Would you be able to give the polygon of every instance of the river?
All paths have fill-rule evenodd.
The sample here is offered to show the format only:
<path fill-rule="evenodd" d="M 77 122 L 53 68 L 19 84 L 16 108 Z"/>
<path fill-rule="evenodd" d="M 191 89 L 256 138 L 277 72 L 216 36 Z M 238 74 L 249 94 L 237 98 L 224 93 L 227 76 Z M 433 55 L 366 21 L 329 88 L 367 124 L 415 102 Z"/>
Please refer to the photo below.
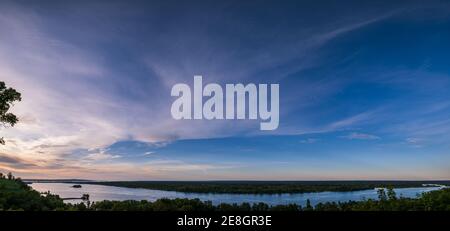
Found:
<path fill-rule="evenodd" d="M 161 198 L 167 198 L 171 199 L 178 198 L 198 198 L 203 201 L 210 201 L 215 205 L 222 203 L 244 203 L 242 202 L 254 203 L 263 202 L 271 205 L 295 203 L 304 206 L 308 198 L 313 205 L 323 202 L 343 202 L 351 200 L 356 201 L 367 199 L 377 199 L 377 190 L 373 189 L 348 192 L 330 192 L 308 193 L 276 194 L 224 194 L 202 193 L 185 193 L 181 192 L 131 188 L 86 184 L 81 184 L 82 188 L 72 188 L 73 184 L 63 183 L 34 183 L 29 186 L 40 192 L 45 192 L 49 191 L 53 194 L 57 194 L 62 198 L 79 198 L 84 194 L 90 194 L 90 201 L 117 200 L 117 201 L 130 200 L 143 200 L 154 201 Z M 419 187 L 415 188 L 399 188 L 394 190 L 398 196 L 412 198 L 416 197 L 422 193 L 439 189 L 443 187 Z M 78 203 L 82 200 L 68 200 L 65 202 L 74 203 Z"/>

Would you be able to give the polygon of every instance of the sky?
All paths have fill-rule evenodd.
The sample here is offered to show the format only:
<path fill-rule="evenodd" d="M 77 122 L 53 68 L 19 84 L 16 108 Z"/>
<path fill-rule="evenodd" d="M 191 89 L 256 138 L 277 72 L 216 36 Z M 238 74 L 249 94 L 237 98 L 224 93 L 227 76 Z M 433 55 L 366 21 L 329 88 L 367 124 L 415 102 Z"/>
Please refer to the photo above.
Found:
<path fill-rule="evenodd" d="M 15 127 L 1 127 L 0 132 L 7 144 L 0 147 L 0 172 L 11 172 L 23 178 L 69 178 L 107 180 L 270 180 L 435 179 L 450 180 L 450 3 L 444 1 L 170 1 L 47 1 L 1 0 L 0 5 L 0 80 L 22 93 L 23 100 L 15 104 L 12 110 L 21 120 Z M 277 130 L 261 132 L 258 120 L 174 120 L 169 112 L 174 98 L 169 94 L 173 85 L 179 83 L 193 84 L 193 75 L 202 75 L 204 83 L 280 84 L 280 123 Z"/>

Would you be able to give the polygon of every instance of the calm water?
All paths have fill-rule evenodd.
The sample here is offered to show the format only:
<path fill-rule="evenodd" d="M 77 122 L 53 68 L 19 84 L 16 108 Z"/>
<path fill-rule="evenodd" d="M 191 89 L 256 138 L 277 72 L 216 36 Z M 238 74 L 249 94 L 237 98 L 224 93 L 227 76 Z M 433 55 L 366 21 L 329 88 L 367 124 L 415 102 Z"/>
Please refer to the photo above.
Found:
<path fill-rule="evenodd" d="M 212 201 L 213 204 L 228 203 L 241 203 L 245 202 L 252 203 L 263 202 L 271 205 L 295 203 L 301 205 L 305 205 L 308 198 L 314 206 L 318 202 L 347 201 L 351 200 L 356 201 L 367 199 L 377 199 L 377 193 L 375 189 L 350 192 L 333 192 L 282 194 L 264 194 L 260 195 L 252 194 L 216 194 L 194 193 L 184 193 L 180 192 L 156 190 L 127 188 L 119 187 L 85 184 L 81 184 L 83 188 L 72 188 L 73 184 L 61 183 L 34 183 L 30 185 L 36 190 L 40 192 L 45 192 L 49 191 L 54 194 L 60 195 L 63 198 L 78 198 L 85 194 L 90 194 L 90 201 L 115 200 L 121 201 L 124 200 L 143 200 L 154 201 L 161 198 L 167 198 L 171 199 L 178 198 L 198 198 L 203 201 Z M 398 196 L 413 198 L 419 194 L 425 192 L 439 189 L 442 187 L 421 187 L 419 188 L 406 188 L 394 189 Z M 74 203 L 78 203 L 82 200 L 69 200 L 66 202 Z"/>

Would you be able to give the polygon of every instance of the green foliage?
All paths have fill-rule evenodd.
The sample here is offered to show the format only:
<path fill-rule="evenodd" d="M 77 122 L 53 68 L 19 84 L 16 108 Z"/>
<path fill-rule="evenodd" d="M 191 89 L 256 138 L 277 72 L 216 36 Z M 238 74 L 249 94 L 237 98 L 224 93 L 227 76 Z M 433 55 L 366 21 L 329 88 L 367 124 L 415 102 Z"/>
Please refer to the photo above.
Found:
<path fill-rule="evenodd" d="M 389 187 L 387 190 L 387 196 L 389 200 L 395 200 L 397 199 L 396 194 L 392 187 Z"/>
<path fill-rule="evenodd" d="M 12 113 L 8 113 L 8 111 L 11 107 L 15 101 L 21 101 L 21 94 L 14 89 L 12 88 L 7 88 L 5 83 L 1 81 L 0 82 L 0 124 L 4 126 L 11 125 L 9 126 L 14 126 L 18 121 L 18 120 L 17 116 Z M 0 144 L 5 144 L 4 138 L 0 138 Z"/>
<path fill-rule="evenodd" d="M 387 196 L 384 189 L 379 189 L 377 190 L 378 198 L 380 201 L 385 201 L 387 200 Z"/>
<path fill-rule="evenodd" d="M 428 192 L 423 194 L 420 201 L 422 206 L 421 209 L 427 211 L 435 210 L 444 211 L 450 211 L 450 189 L 444 189 L 446 190 L 441 190 Z"/>
<path fill-rule="evenodd" d="M 313 209 L 313 208 L 309 199 L 307 199 L 305 209 L 303 210 L 308 211 L 312 211 Z"/>
<path fill-rule="evenodd" d="M 14 178 L 9 172 L 8 178 L 0 177 L 0 210 L 14 210 L 37 211 L 55 210 L 59 208 L 64 209 L 66 206 L 60 198 L 56 195 L 49 194 L 45 196 L 40 195 L 40 193 L 32 189 L 26 184 L 21 181 L 20 178 Z"/>

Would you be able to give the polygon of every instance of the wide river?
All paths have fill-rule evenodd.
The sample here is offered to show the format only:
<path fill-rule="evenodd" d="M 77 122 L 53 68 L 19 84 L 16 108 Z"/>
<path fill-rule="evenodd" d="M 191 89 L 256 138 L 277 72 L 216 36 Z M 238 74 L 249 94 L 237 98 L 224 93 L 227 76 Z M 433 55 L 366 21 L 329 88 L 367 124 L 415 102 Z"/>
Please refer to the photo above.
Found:
<path fill-rule="evenodd" d="M 121 201 L 126 200 L 143 200 L 154 201 L 161 198 L 167 198 L 171 199 L 178 198 L 198 198 L 203 201 L 210 201 L 216 205 L 222 203 L 241 203 L 245 202 L 252 203 L 263 202 L 271 205 L 295 203 L 304 206 L 309 198 L 312 205 L 322 202 L 342 202 L 351 200 L 356 201 L 367 199 L 377 199 L 377 193 L 376 189 L 364 190 L 349 192 L 330 192 L 308 193 L 278 194 L 230 194 L 188 193 L 169 191 L 129 188 L 88 184 L 81 184 L 83 188 L 72 188 L 73 184 L 63 183 L 34 183 L 30 185 L 36 190 L 40 192 L 45 192 L 49 191 L 53 194 L 57 194 L 62 198 L 79 198 L 84 194 L 90 194 L 90 201 L 115 200 Z M 416 188 L 399 188 L 394 190 L 398 196 L 413 198 L 424 192 L 440 189 L 442 187 L 420 187 Z M 68 200 L 65 202 L 76 203 L 82 202 L 81 200 Z"/>

